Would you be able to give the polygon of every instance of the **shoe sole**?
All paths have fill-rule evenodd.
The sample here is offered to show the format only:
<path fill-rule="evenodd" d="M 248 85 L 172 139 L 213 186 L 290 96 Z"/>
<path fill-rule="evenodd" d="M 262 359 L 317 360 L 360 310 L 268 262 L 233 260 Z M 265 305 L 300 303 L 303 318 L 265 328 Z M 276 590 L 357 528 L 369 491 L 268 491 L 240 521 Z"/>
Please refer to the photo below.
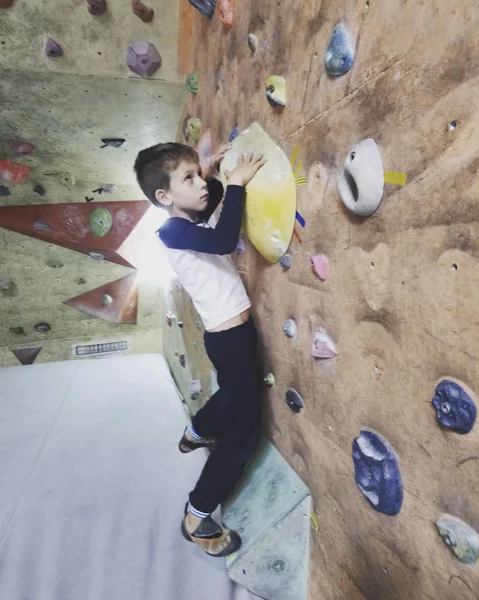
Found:
<path fill-rule="evenodd" d="M 240 549 L 242 543 L 239 535 L 235 532 L 231 531 L 231 542 L 225 549 L 218 553 L 214 554 L 210 553 L 203 549 L 198 546 L 201 550 L 210 556 L 219 558 L 227 556 L 235 552 Z M 187 531 L 183 520 L 181 526 L 181 531 L 185 539 L 191 543 L 195 543 Z"/>

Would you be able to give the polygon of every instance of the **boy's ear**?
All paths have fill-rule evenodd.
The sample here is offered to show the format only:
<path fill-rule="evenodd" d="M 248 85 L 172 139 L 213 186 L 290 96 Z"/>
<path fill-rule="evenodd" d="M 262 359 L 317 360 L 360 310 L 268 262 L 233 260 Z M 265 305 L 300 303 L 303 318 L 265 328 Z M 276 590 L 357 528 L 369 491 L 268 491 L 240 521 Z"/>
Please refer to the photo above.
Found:
<path fill-rule="evenodd" d="M 168 207 L 172 205 L 172 201 L 169 197 L 167 193 L 162 189 L 157 189 L 155 192 L 155 197 L 158 202 L 167 207 Z"/>

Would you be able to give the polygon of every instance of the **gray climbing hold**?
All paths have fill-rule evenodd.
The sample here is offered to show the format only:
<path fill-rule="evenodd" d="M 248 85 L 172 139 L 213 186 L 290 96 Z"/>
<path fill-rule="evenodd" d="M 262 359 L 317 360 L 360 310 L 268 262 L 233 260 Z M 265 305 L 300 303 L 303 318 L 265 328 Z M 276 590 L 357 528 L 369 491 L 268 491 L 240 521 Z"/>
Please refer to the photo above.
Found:
<path fill-rule="evenodd" d="M 291 318 L 286 320 L 283 326 L 283 330 L 286 335 L 291 338 L 295 336 L 297 332 L 297 327 L 295 321 Z"/>
<path fill-rule="evenodd" d="M 44 322 L 40 322 L 34 325 L 35 330 L 42 333 L 46 333 L 51 330 L 51 327 L 49 323 Z"/>
<path fill-rule="evenodd" d="M 59 44 L 52 39 L 48 39 L 46 42 L 45 47 L 45 52 L 47 56 L 53 58 L 62 57 L 63 55 L 63 51 Z"/>
<path fill-rule="evenodd" d="M 286 254 L 282 256 L 281 257 L 279 263 L 281 267 L 286 268 L 291 268 L 292 264 L 292 258 L 290 255 Z"/>
<path fill-rule="evenodd" d="M 18 295 L 18 291 L 16 283 L 13 279 L 6 280 L 0 281 L 0 292 L 2 296 L 13 297 Z"/>
<path fill-rule="evenodd" d="M 181 367 L 185 368 L 186 366 L 186 356 L 184 354 L 180 354 L 179 357 L 179 359 Z"/>
<path fill-rule="evenodd" d="M 188 386 L 190 395 L 190 398 L 194 400 L 198 397 L 201 392 L 202 387 L 200 378 L 196 380 L 193 380 L 189 382 Z"/>
<path fill-rule="evenodd" d="M 436 417 L 439 423 L 444 427 L 451 429 L 457 433 L 466 434 L 472 430 L 476 419 L 477 409 L 473 400 L 459 384 L 449 380 L 442 380 L 437 387 L 435 395 L 432 402 L 436 410 Z"/>
<path fill-rule="evenodd" d="M 101 141 L 103 144 L 100 149 L 102 149 L 109 146 L 110 147 L 120 148 L 123 145 L 126 140 L 123 138 L 102 138 Z"/>
<path fill-rule="evenodd" d="M 293 412 L 299 413 L 302 408 L 304 408 L 304 403 L 302 398 L 298 392 L 292 388 L 288 388 L 286 395 L 286 403 Z"/>
<path fill-rule="evenodd" d="M 101 253 L 91 251 L 93 252 L 89 252 L 90 257 L 93 259 L 98 261 L 106 259 L 105 258 L 105 256 Z"/>
<path fill-rule="evenodd" d="M 127 65 L 132 71 L 142 76 L 151 77 L 161 65 L 161 57 L 155 46 L 147 41 L 136 41 L 128 46 L 127 57 Z"/>
<path fill-rule="evenodd" d="M 344 164 L 343 171 L 338 180 L 338 191 L 345 206 L 354 214 L 365 217 L 374 213 L 381 202 L 384 189 L 384 170 L 381 156 L 377 144 L 370 138 L 359 142 L 349 153 Z"/>
<path fill-rule="evenodd" d="M 53 269 L 60 268 L 64 266 L 62 262 L 57 260 L 50 260 L 47 262 L 47 266 Z"/>
<path fill-rule="evenodd" d="M 346 27 L 340 23 L 335 28 L 327 48 L 325 60 L 325 65 L 327 73 L 332 76 L 339 76 L 345 74 L 351 67 L 353 63 L 355 52 L 354 43 Z"/>
<path fill-rule="evenodd" d="M 45 196 L 45 189 L 39 184 L 38 184 L 34 187 L 33 191 L 41 196 Z"/>
<path fill-rule="evenodd" d="M 479 556 L 479 536 L 477 532 L 465 522 L 458 518 L 448 514 L 443 514 L 436 523 L 439 532 L 445 542 L 451 549 L 459 560 L 466 564 L 474 564 L 477 560 Z"/>

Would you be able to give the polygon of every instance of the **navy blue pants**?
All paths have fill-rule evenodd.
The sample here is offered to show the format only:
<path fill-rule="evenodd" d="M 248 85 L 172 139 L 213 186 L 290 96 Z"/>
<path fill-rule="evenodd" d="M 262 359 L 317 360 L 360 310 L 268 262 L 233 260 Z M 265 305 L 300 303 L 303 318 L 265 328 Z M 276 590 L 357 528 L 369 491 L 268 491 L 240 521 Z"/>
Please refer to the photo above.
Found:
<path fill-rule="evenodd" d="M 254 452 L 260 439 L 261 431 L 261 415 L 260 382 L 257 364 L 257 347 L 258 339 L 254 322 L 251 317 L 245 324 L 224 331 L 212 333 L 206 331 L 204 339 L 207 354 L 217 372 L 219 389 L 197 413 L 192 420 L 194 428 L 199 435 L 206 438 L 217 437 L 217 442 L 206 463 L 194 490 L 190 494 L 189 500 L 195 509 L 207 513 L 213 512 L 219 504 L 226 500 L 242 477 L 247 462 Z"/>

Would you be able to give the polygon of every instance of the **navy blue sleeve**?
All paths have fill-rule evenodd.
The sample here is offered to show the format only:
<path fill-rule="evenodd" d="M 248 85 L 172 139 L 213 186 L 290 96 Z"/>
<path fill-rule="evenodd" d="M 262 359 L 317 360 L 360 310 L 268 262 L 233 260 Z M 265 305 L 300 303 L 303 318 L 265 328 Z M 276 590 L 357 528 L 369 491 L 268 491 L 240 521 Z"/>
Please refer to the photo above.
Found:
<path fill-rule="evenodd" d="M 207 208 L 203 211 L 199 213 L 200 220 L 208 221 L 211 216 L 214 212 L 220 203 L 223 197 L 224 192 L 224 188 L 221 182 L 213 178 L 207 178 L 206 181 L 209 193 L 208 204 Z"/>
<path fill-rule="evenodd" d="M 174 217 L 169 218 L 157 232 L 160 238 L 168 248 L 188 250 L 220 255 L 231 254 L 237 247 L 241 226 L 242 215 L 246 193 L 244 186 L 228 185 L 221 213 L 215 228 L 203 227 L 196 222 L 192 222 L 184 218 Z"/>

